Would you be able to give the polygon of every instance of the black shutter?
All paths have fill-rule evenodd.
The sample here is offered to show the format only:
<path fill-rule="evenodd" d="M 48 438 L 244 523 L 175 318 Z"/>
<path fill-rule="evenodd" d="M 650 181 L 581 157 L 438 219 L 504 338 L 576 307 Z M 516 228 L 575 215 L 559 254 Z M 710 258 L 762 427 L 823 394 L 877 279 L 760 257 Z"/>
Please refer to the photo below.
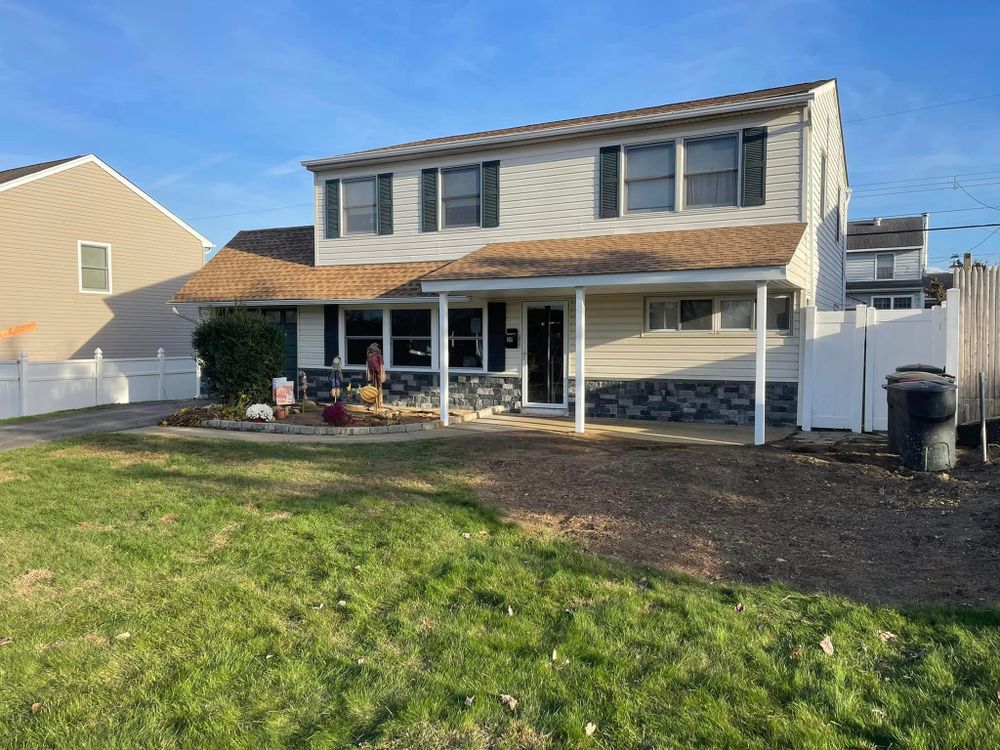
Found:
<path fill-rule="evenodd" d="M 438 231 L 438 218 L 437 214 L 438 204 L 438 172 L 437 168 L 422 169 L 421 182 L 421 230 L 425 232 Z"/>
<path fill-rule="evenodd" d="M 486 228 L 499 227 L 499 161 L 482 162 L 483 197 L 482 226 Z"/>
<path fill-rule="evenodd" d="M 324 305 L 324 366 L 328 366 L 332 365 L 333 358 L 338 355 L 339 351 L 338 320 L 338 305 Z"/>
<path fill-rule="evenodd" d="M 609 146 L 600 148 L 599 169 L 599 218 L 613 218 L 619 216 L 619 166 L 621 146 Z"/>
<path fill-rule="evenodd" d="M 325 239 L 336 238 L 340 236 L 340 217 L 339 194 L 340 180 L 327 180 L 325 184 Z"/>
<path fill-rule="evenodd" d="M 487 370 L 491 372 L 500 372 L 506 369 L 505 361 L 506 355 L 505 347 L 506 325 L 506 302 L 489 302 L 488 307 L 488 317 Z"/>
<path fill-rule="evenodd" d="M 386 173 L 377 175 L 377 190 L 378 234 L 383 235 L 393 234 L 393 173 Z"/>
<path fill-rule="evenodd" d="M 766 146 L 767 142 L 767 127 L 762 127 L 744 129 L 742 134 L 743 158 L 742 206 L 759 206 L 765 203 Z"/>

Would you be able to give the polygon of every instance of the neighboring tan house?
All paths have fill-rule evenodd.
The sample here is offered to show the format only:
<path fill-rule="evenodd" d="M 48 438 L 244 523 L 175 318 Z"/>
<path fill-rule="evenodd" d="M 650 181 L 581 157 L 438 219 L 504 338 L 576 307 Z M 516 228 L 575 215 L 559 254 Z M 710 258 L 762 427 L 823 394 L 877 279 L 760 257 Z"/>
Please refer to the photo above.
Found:
<path fill-rule="evenodd" d="M 878 309 L 922 309 L 924 305 L 924 276 L 927 270 L 927 238 L 928 214 L 896 218 L 876 218 L 869 220 L 848 222 L 846 279 L 847 307 L 852 310 L 857 304 L 871 305 Z"/>
<path fill-rule="evenodd" d="M 3 268 L 3 293 L 0 297 L 0 328 L 36 322 L 36 332 L 0 340 L 0 360 L 14 360 L 24 351 L 32 359 L 53 360 L 91 358 L 99 346 L 106 357 L 153 357 L 161 346 L 169 356 L 192 354 L 190 323 L 173 314 L 168 300 L 204 264 L 204 252 L 214 245 L 93 154 L 0 171 L 0 262 Z"/>
<path fill-rule="evenodd" d="M 836 81 L 826 80 L 721 97 L 410 143 L 303 162 L 314 175 L 315 225 L 239 232 L 175 297 L 178 301 L 222 308 L 246 304 L 286 327 L 294 360 L 323 388 L 333 356 L 341 355 L 348 375 L 360 383 L 368 344 L 380 344 L 389 370 L 387 402 L 478 407 L 491 404 L 555 414 L 576 411 L 579 430 L 587 415 L 748 424 L 793 425 L 797 422 L 803 306 L 842 309 L 845 235 L 842 219 L 847 182 Z M 577 396 L 584 387 L 587 395 L 577 411 Z"/>

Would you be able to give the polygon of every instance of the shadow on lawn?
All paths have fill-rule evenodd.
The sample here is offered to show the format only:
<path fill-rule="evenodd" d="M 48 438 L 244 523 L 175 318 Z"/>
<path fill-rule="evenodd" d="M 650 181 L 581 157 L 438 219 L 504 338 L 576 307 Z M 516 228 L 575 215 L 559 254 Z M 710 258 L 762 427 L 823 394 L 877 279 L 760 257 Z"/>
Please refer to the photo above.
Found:
<path fill-rule="evenodd" d="M 180 483 L 203 494 L 228 496 L 236 489 L 240 501 L 270 501 L 301 511 L 373 496 L 389 500 L 441 502 L 471 508 L 488 524 L 500 523 L 500 512 L 524 525 L 574 539 L 599 554 L 701 579 L 757 584 L 783 583 L 799 591 L 833 593 L 874 605 L 971 604 L 982 607 L 1000 601 L 1000 511 L 993 474 L 944 481 L 935 476 L 899 472 L 876 447 L 854 447 L 845 453 L 800 453 L 782 448 L 755 449 L 709 446 L 653 446 L 631 442 L 531 436 L 395 444 L 311 445 L 230 443 L 112 435 L 90 442 L 123 451 L 137 447 L 170 455 L 169 463 L 147 462 L 121 468 L 128 476 Z"/>

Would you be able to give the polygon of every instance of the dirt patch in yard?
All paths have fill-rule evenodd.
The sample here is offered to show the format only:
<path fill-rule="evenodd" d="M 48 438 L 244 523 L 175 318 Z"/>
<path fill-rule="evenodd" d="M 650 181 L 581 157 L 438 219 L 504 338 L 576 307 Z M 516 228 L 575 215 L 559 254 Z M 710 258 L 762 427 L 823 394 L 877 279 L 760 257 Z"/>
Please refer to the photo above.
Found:
<path fill-rule="evenodd" d="M 782 582 L 801 590 L 833 592 L 874 604 L 956 603 L 981 605 L 1000 601 L 1000 467 L 975 464 L 972 452 L 962 455 L 958 469 L 944 475 L 915 473 L 898 467 L 897 460 L 879 443 L 847 443 L 821 446 L 791 442 L 760 448 L 658 445 L 630 441 L 526 435 L 492 441 L 488 450 L 475 450 L 476 481 L 482 501 L 501 507 L 520 523 L 567 535 L 597 552 L 713 580 L 755 583 Z"/>

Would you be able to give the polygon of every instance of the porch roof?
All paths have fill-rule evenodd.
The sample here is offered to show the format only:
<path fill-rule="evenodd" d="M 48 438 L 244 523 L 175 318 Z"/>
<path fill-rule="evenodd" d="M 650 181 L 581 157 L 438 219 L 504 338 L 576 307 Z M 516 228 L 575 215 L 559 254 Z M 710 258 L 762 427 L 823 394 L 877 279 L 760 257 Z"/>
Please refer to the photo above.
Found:
<path fill-rule="evenodd" d="M 314 226 L 305 226 L 241 231 L 230 241 L 174 295 L 172 301 L 178 303 L 287 302 L 418 298 L 422 296 L 419 279 L 444 264 L 440 261 L 407 263 L 314 266 Z"/>
<path fill-rule="evenodd" d="M 579 237 L 494 243 L 430 272 L 421 280 L 424 291 L 446 291 L 466 286 L 470 289 L 507 288 L 521 284 L 539 283 L 555 285 L 601 283 L 619 283 L 628 278 L 640 284 L 644 278 L 682 281 L 717 280 L 784 279 L 784 271 L 802 240 L 806 225 L 802 222 Z"/>

